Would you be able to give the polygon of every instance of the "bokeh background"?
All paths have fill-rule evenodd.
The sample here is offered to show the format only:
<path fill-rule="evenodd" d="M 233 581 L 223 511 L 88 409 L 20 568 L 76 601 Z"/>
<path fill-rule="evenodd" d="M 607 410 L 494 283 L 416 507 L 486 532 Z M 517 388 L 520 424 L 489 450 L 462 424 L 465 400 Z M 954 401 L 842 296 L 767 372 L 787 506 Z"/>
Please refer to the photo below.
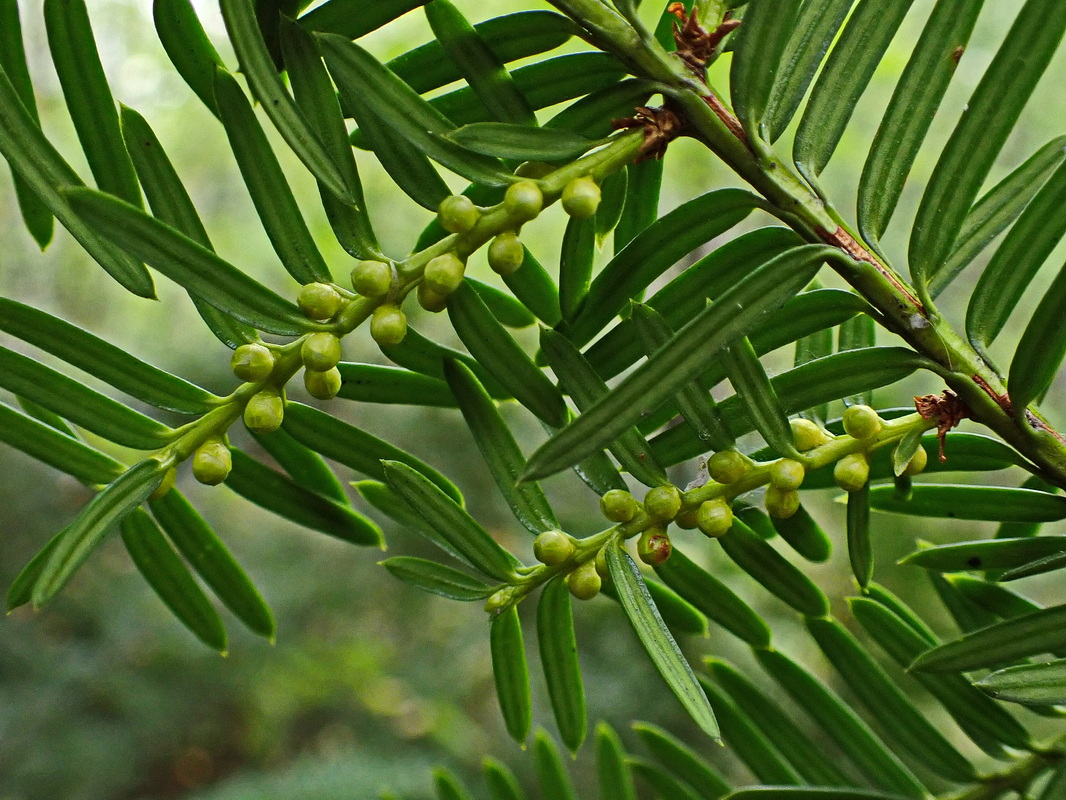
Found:
<path fill-rule="evenodd" d="M 231 616 L 229 657 L 209 652 L 175 621 L 139 577 L 117 539 L 103 546 L 52 606 L 36 614 L 22 608 L 0 623 L 0 800 L 165 798 L 362 800 L 386 787 L 406 797 L 429 796 L 429 766 L 440 763 L 472 776 L 485 753 L 503 759 L 528 778 L 530 761 L 505 734 L 496 705 L 489 660 L 486 618 L 480 608 L 428 596 L 395 581 L 375 563 L 380 555 L 295 527 L 253 507 L 224 488 L 204 489 L 183 474 L 180 481 L 263 591 L 278 619 L 278 642 L 272 645 L 244 631 Z M 296 293 L 259 225 L 220 127 L 173 72 L 151 26 L 151 0 L 88 0 L 99 48 L 116 99 L 140 111 L 155 129 L 194 199 L 220 254 L 285 295 Z M 49 250 L 41 254 L 21 225 L 7 169 L 0 169 L 0 294 L 42 307 L 218 393 L 232 389 L 228 352 L 203 327 L 183 291 L 159 278 L 159 303 L 129 297 L 89 259 L 60 227 Z M 722 750 L 697 734 L 647 662 L 615 603 L 600 599 L 577 608 L 577 626 L 591 720 L 607 719 L 632 743 L 629 720 L 650 719 L 688 740 L 741 781 L 749 780 Z M 330 410 L 440 467 L 462 487 L 472 513 L 520 556 L 530 558 L 530 540 L 508 516 L 456 411 L 357 404 L 337 399 Z M 89 498 L 80 484 L 0 445 L 0 585 L 6 586 L 30 558 Z M 864 98 L 825 181 L 844 212 L 854 207 L 854 185 L 883 107 L 932 3 L 918 0 Z M 990 535 L 985 524 L 942 525 L 877 516 L 875 528 L 879 578 L 950 631 L 920 571 L 892 566 L 920 538 L 937 541 Z M 79 173 L 88 176 L 49 57 L 38 0 L 18 2 L 45 132 Z M 395 189 L 370 154 L 359 153 L 359 165 L 373 221 L 387 253 L 403 256 L 431 216 Z M 993 182 L 1066 127 L 1066 50 L 1057 57 L 989 181 Z M 698 537 L 679 533 L 676 540 L 773 621 L 776 645 L 829 676 L 796 624 L 793 615 Z M 990 2 L 933 129 L 938 143 L 950 131 L 1021 1 Z M 705 150 L 683 139 L 670 146 L 660 210 L 736 180 Z M 339 282 L 352 264 L 330 234 L 312 180 L 275 135 L 276 151 Z M 545 483 L 567 531 L 584 536 L 603 527 L 593 495 L 575 478 L 563 475 Z M 908 223 L 939 148 L 924 151 L 885 245 L 898 266 L 905 264 Z M 422 12 L 416 10 L 364 39 L 385 60 L 430 37 Z M 853 590 L 842 542 L 829 563 L 806 567 L 847 618 L 841 599 Z M 523 235 L 550 271 L 555 266 L 564 217 L 554 208 Z M 994 354 L 1006 361 L 1039 294 L 1063 261 L 1063 248 L 1052 257 Z M 683 643 L 694 658 L 713 652 L 750 667 L 749 656 L 719 629 L 707 639 Z M 805 493 L 811 511 L 839 541 L 845 512 L 829 491 Z M 878 392 L 880 406 L 905 405 L 911 395 L 941 390 L 930 375 Z M 215 3 L 193 0 L 227 65 L 236 66 Z M 418 537 L 382 519 L 391 554 L 432 555 Z M 513 404 L 502 409 L 528 451 L 544 438 L 531 416 Z M 545 3 L 499 0 L 491 4 L 458 1 L 472 20 Z M 358 332 L 344 341 L 347 360 L 386 363 L 368 336 Z M 460 346 L 444 321 L 411 308 L 412 325 L 446 344 Z M 943 299 L 946 314 L 960 324 L 975 267 Z M 553 730 L 535 649 L 531 647 L 536 721 Z M 595 785 L 588 746 L 573 765 L 582 785 Z M 1049 415 L 1063 424 L 1061 383 L 1050 392 Z M 1005 471 L 971 478 L 1017 485 L 1024 476 Z M 1022 587 L 1037 598 L 1055 596 L 1049 581 Z M 792 351 L 771 355 L 771 371 L 788 368 Z M 675 482 L 683 485 L 695 476 L 692 464 L 676 467 Z M 471 267 L 479 278 L 495 280 L 480 256 Z M 254 450 L 254 444 L 235 428 L 235 440 Z M 721 87 L 728 56 L 714 70 Z M 33 351 L 4 336 L 3 346 Z M 532 348 L 535 330 L 519 332 Z"/>

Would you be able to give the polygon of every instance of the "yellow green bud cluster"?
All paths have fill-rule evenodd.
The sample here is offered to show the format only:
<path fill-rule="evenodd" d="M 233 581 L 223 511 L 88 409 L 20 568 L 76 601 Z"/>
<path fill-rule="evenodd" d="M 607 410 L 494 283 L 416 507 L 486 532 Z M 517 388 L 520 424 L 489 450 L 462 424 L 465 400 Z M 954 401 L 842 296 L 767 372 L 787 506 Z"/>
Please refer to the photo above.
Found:
<path fill-rule="evenodd" d="M 511 275 L 520 268 L 525 258 L 525 250 L 515 231 L 504 231 L 497 235 L 490 243 L 487 252 L 488 262 L 493 271 L 504 277 Z"/>
<path fill-rule="evenodd" d="M 868 405 L 853 405 L 846 410 L 843 417 L 843 426 L 846 433 L 856 439 L 865 440 L 872 438 L 880 432 L 883 426 L 882 421 L 875 410 Z"/>
<path fill-rule="evenodd" d="M 444 310 L 447 306 L 447 296 L 439 294 L 430 289 L 424 281 L 418 284 L 416 290 L 416 297 L 419 304 L 423 309 L 432 313 L 438 313 Z"/>
<path fill-rule="evenodd" d="M 597 552 L 594 560 L 594 564 L 598 575 L 601 577 L 602 581 L 606 582 L 610 580 L 610 575 L 609 568 L 606 561 L 606 556 L 607 548 L 603 547 Z"/>
<path fill-rule="evenodd" d="M 682 509 L 673 520 L 674 524 L 683 529 L 688 530 L 694 530 L 698 528 L 698 521 L 697 519 L 698 507 Z"/>
<path fill-rule="evenodd" d="M 869 463 L 867 457 L 864 453 L 852 453 L 841 458 L 834 467 L 834 479 L 840 488 L 849 492 L 857 491 L 863 488 L 869 480 Z"/>
<path fill-rule="evenodd" d="M 832 436 L 822 428 L 811 420 L 800 418 L 790 420 L 795 446 L 800 452 L 805 452 L 825 444 L 832 440 Z"/>
<path fill-rule="evenodd" d="M 301 357 L 305 367 L 304 376 L 304 384 L 309 394 L 316 398 L 324 400 L 332 399 L 339 391 L 343 380 L 337 366 L 341 356 L 341 343 L 337 336 L 328 332 L 317 332 L 307 335 L 301 346 Z"/>
<path fill-rule="evenodd" d="M 231 368 L 236 377 L 246 382 L 257 383 L 267 379 L 273 371 L 275 360 L 273 353 L 268 347 L 262 344 L 255 343 L 242 345 L 236 348 L 231 359 Z"/>
<path fill-rule="evenodd" d="M 925 470 L 928 460 L 928 455 L 924 448 L 919 447 L 908 462 L 904 470 L 903 475 L 912 476 L 919 474 Z"/>
<path fill-rule="evenodd" d="M 474 204 L 468 197 L 461 195 L 453 195 L 444 199 L 438 207 L 438 221 L 444 229 L 451 233 L 464 233 L 474 228 L 480 217 L 480 212 Z"/>
<path fill-rule="evenodd" d="M 465 263 L 453 252 L 449 252 L 435 257 L 428 262 L 423 272 L 423 283 L 429 292 L 442 298 L 446 297 L 456 290 L 463 281 L 465 269 Z"/>
<path fill-rule="evenodd" d="M 600 497 L 600 508 L 604 517 L 610 521 L 618 523 L 630 522 L 636 515 L 639 510 L 639 504 L 629 492 L 613 488 Z"/>
<path fill-rule="evenodd" d="M 805 467 L 800 462 L 786 458 L 781 458 L 770 466 L 770 484 L 784 491 L 794 491 L 801 486 L 805 477 Z"/>
<path fill-rule="evenodd" d="M 727 533 L 733 524 L 733 513 L 729 504 L 722 497 L 713 500 L 705 501 L 697 508 L 695 516 L 696 527 L 707 536 L 713 538 L 719 538 Z"/>
<path fill-rule="evenodd" d="M 569 591 L 576 598 L 582 600 L 590 600 L 598 594 L 602 585 L 602 580 L 594 560 L 590 560 L 583 563 L 569 573 L 566 579 Z"/>
<path fill-rule="evenodd" d="M 334 287 L 326 283 L 314 282 L 303 286 L 298 294 L 297 302 L 302 312 L 309 318 L 313 320 L 323 321 L 331 319 L 345 306 L 347 302 Z"/>
<path fill-rule="evenodd" d="M 283 422 L 285 402 L 278 388 L 273 386 L 266 386 L 250 398 L 246 405 L 243 416 L 245 424 L 252 432 L 263 434 L 270 433 L 278 429 Z"/>
<path fill-rule="evenodd" d="M 514 221 L 521 223 L 535 219 L 540 213 L 543 208 L 544 199 L 542 191 L 536 182 L 531 180 L 524 180 L 513 184 L 506 190 L 503 202 L 505 210 Z"/>
<path fill-rule="evenodd" d="M 353 289 L 362 296 L 372 298 L 378 298 L 386 296 L 392 288 L 393 280 L 393 269 L 388 263 L 372 260 L 365 260 L 360 262 L 352 269 L 351 278 Z"/>
<path fill-rule="evenodd" d="M 571 538 L 563 532 L 558 530 L 549 530 L 538 535 L 533 545 L 534 558 L 549 566 L 557 566 L 567 561 L 574 553 L 575 547 Z"/>
<path fill-rule="evenodd" d="M 334 398 L 339 392 L 343 383 L 342 376 L 338 368 L 334 367 L 328 370 L 320 371 L 305 369 L 303 378 L 305 388 L 311 396 L 321 400 L 328 400 Z"/>
<path fill-rule="evenodd" d="M 401 309 L 396 304 L 385 303 L 374 309 L 370 322 L 371 337 L 381 346 L 398 345 L 406 336 L 407 326 L 406 317 Z"/>
<path fill-rule="evenodd" d="M 799 510 L 800 500 L 798 491 L 782 489 L 770 483 L 766 490 L 765 505 L 768 513 L 773 517 L 780 519 L 786 519 L 794 515 Z"/>
<path fill-rule="evenodd" d="M 601 200 L 601 191 L 599 186 L 591 177 L 583 176 L 570 181 L 564 188 L 561 198 L 561 204 L 565 212 L 571 217 L 577 219 L 586 219 L 595 215 Z"/>
<path fill-rule="evenodd" d="M 221 438 L 216 437 L 207 441 L 196 450 L 192 457 L 192 472 L 197 481 L 206 485 L 218 485 L 227 479 L 232 467 L 232 459 L 230 449 Z"/>
<path fill-rule="evenodd" d="M 710 477 L 718 483 L 731 484 L 741 479 L 753 467 L 750 459 L 737 451 L 733 450 L 723 450 L 713 454 L 709 460 L 707 466 Z"/>
<path fill-rule="evenodd" d="M 314 371 L 324 372 L 333 368 L 339 363 L 342 353 L 340 339 L 334 334 L 327 332 L 317 332 L 309 334 L 305 337 L 301 346 L 301 357 L 305 367 Z"/>
<path fill-rule="evenodd" d="M 672 553 L 672 544 L 664 529 L 658 526 L 653 526 L 642 532 L 637 545 L 638 555 L 643 562 L 653 566 L 664 562 L 669 559 Z"/>
<path fill-rule="evenodd" d="M 674 485 L 664 485 L 651 488 L 645 496 L 643 503 L 645 511 L 651 519 L 660 522 L 668 522 L 673 520 L 680 510 L 682 501 L 679 490 Z"/>

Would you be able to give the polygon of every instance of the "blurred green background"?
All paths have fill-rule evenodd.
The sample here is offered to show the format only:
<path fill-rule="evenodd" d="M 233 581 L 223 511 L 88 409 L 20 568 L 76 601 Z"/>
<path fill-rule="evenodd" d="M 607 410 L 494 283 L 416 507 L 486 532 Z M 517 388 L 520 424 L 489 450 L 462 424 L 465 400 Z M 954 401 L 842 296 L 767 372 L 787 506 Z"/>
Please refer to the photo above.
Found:
<path fill-rule="evenodd" d="M 375 563 L 380 556 L 279 521 L 222 488 L 204 489 L 183 474 L 179 480 L 254 579 L 278 617 L 278 642 L 272 646 L 232 624 L 228 658 L 209 652 L 175 621 L 138 576 L 118 540 L 105 544 L 52 606 L 36 614 L 22 608 L 0 624 L 0 800 L 150 798 L 336 800 L 374 797 L 384 787 L 409 796 L 429 796 L 429 766 L 440 762 L 472 775 L 484 754 L 494 755 L 528 776 L 528 759 L 506 735 L 498 713 L 488 657 L 486 617 L 481 609 L 427 596 L 393 580 Z M 97 39 L 116 99 L 142 112 L 155 129 L 193 196 L 220 254 L 287 296 L 296 288 L 277 263 L 241 183 L 221 128 L 172 71 L 152 28 L 150 0 L 88 0 Z M 141 301 L 123 293 L 60 228 L 48 252 L 39 253 L 21 224 L 7 171 L 0 170 L 0 294 L 44 308 L 218 393 L 232 389 L 228 351 L 211 337 L 181 290 L 159 278 L 160 303 Z M 750 780 L 720 749 L 697 735 L 646 660 L 614 603 L 599 599 L 577 609 L 578 634 L 592 720 L 609 719 L 630 743 L 629 720 L 650 719 L 690 741 L 740 781 Z M 439 466 L 462 487 L 473 514 L 519 555 L 530 559 L 530 540 L 508 516 L 456 411 L 353 404 L 337 399 L 330 410 Z M 5 587 L 34 553 L 89 499 L 79 483 L 0 446 L 0 506 L 3 512 L 0 582 Z M 864 99 L 825 181 L 844 213 L 854 205 L 854 184 L 883 107 L 932 2 L 919 0 Z M 921 524 L 878 516 L 875 526 L 879 579 L 945 625 L 921 573 L 891 566 L 919 537 L 936 541 L 989 535 L 990 526 Z M 79 173 L 88 176 L 48 55 L 38 2 L 21 2 L 20 8 L 44 129 Z M 387 253 L 404 255 L 431 216 L 394 189 L 371 155 L 358 154 L 371 215 Z M 776 645 L 825 672 L 789 612 L 698 537 L 678 533 L 677 539 L 692 556 L 707 563 L 774 623 Z M 1055 61 L 992 177 L 994 181 L 1066 127 L 1062 98 L 1065 51 Z M 933 130 L 938 142 L 949 132 L 1021 0 L 990 3 Z M 680 139 L 667 157 L 661 212 L 700 192 L 737 181 L 701 147 Z M 275 136 L 276 149 L 319 242 L 341 282 L 352 265 L 329 232 L 312 180 Z M 577 480 L 563 475 L 545 483 L 567 531 L 584 536 L 603 527 L 593 495 Z M 430 33 L 418 10 L 366 38 L 383 60 L 425 41 Z M 908 223 L 937 154 L 936 145 L 923 153 L 885 247 L 904 265 Z M 554 208 L 523 235 L 550 272 L 555 267 L 564 215 Z M 853 589 L 843 546 L 828 563 L 807 569 L 837 601 Z M 806 494 L 810 509 L 830 531 L 842 532 L 844 513 L 829 491 Z M 684 643 L 693 657 L 710 653 L 752 662 L 720 629 L 708 639 Z M 879 393 L 879 406 L 905 405 L 913 395 L 942 389 L 929 375 Z M 390 554 L 432 555 L 428 545 L 383 520 Z M 235 65 L 215 4 L 196 1 L 205 26 L 229 66 Z M 530 416 L 511 404 L 503 410 L 528 451 L 544 438 Z M 344 341 L 347 360 L 386 363 L 368 337 L 358 332 Z M 442 342 L 458 346 L 445 321 L 412 309 L 412 325 Z M 973 268 L 943 303 L 947 314 L 960 323 Z M 534 653 L 535 722 L 553 728 Z M 584 785 L 594 784 L 587 746 L 575 765 Z M 501 0 L 492 4 L 492 14 L 547 5 Z M 1050 417 L 1062 424 L 1061 382 L 1051 392 Z M 474 22 L 486 17 L 486 3 L 457 2 Z M 791 365 L 791 349 L 768 359 L 772 372 Z M 675 468 L 674 481 L 682 486 L 695 476 L 692 464 Z M 1000 473 L 974 479 L 1018 484 L 1022 474 Z M 1066 251 L 1060 247 L 1041 277 L 1046 286 Z M 481 255 L 472 261 L 475 276 L 495 282 Z M 1036 306 L 1039 285 L 1027 297 L 1018 319 Z M 1036 582 L 1024 588 L 1039 598 L 1054 587 Z M 715 84 L 723 86 L 728 57 L 715 67 Z M 996 353 L 1009 354 L 1015 343 L 1008 332 Z M 253 442 L 235 428 L 235 440 L 255 451 Z M 5 336 L 3 346 L 30 350 Z M 535 330 L 520 335 L 532 347 Z"/>

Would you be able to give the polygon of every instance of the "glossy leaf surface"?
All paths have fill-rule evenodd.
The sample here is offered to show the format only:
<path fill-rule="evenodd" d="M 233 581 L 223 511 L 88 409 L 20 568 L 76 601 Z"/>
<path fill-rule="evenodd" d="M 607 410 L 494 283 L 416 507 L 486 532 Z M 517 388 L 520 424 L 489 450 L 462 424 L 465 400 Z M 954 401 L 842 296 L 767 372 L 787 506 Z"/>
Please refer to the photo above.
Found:
<path fill-rule="evenodd" d="M 81 565 L 97 548 L 117 523 L 139 506 L 155 489 L 161 481 L 166 468 L 159 460 L 147 459 L 126 471 L 95 496 L 72 523 L 65 529 L 61 538 L 57 541 L 34 586 L 32 598 L 35 607 L 40 607 L 51 600 L 65 585 Z"/>
<path fill-rule="evenodd" d="M 516 560 L 495 542 L 487 531 L 478 524 L 464 509 L 432 482 L 409 465 L 396 461 L 383 461 L 385 479 L 390 487 L 405 500 L 412 510 L 430 526 L 473 566 L 486 574 L 499 580 L 506 581 L 510 579 Z"/>
<path fill-rule="evenodd" d="M 174 437 L 174 430 L 114 400 L 27 357 L 0 346 L 0 387 L 33 401 L 76 424 L 96 433 L 104 438 L 134 449 L 143 450 L 154 450 L 168 444 Z"/>
<path fill-rule="evenodd" d="M 921 283 L 938 271 L 949 255 L 973 203 L 992 165 L 1066 31 L 1066 8 L 1054 0 L 1029 0 L 1019 13 L 1003 43 L 967 104 L 965 112 L 945 146 L 921 201 L 910 241 L 909 258 L 912 275 Z"/>
<path fill-rule="evenodd" d="M 1066 499 L 1035 490 L 1015 488 L 957 485 L 921 485 L 914 488 L 908 500 L 897 499 L 890 487 L 878 486 L 870 490 L 870 504 L 874 509 L 916 516 L 959 519 L 1022 522 L 1045 522 L 1066 518 Z"/>
<path fill-rule="evenodd" d="M 1066 646 L 1066 606 L 1056 606 L 976 630 L 958 639 L 945 643 L 922 654 L 911 664 L 910 669 L 935 672 L 971 670 L 1002 665 L 1023 657 L 1053 652 Z"/>
<path fill-rule="evenodd" d="M 491 621 L 490 646 L 497 696 L 508 732 L 517 742 L 524 743 L 529 734 L 532 716 L 529 673 L 527 665 L 522 632 L 517 609 L 513 607 L 501 613 Z"/>
<path fill-rule="evenodd" d="M 545 585 L 537 606 L 537 633 L 542 665 L 555 720 L 564 744 L 575 753 L 585 738 L 587 724 L 585 698 L 575 637 L 571 599 L 565 580 L 559 577 Z"/>
<path fill-rule="evenodd" d="M 392 575 L 403 582 L 427 592 L 458 601 L 477 601 L 487 597 L 496 589 L 492 585 L 447 566 L 429 560 L 413 557 L 401 556 L 387 559 L 379 563 Z"/>
<path fill-rule="evenodd" d="M 526 476 L 532 478 L 553 474 L 603 447 L 639 418 L 642 408 L 656 408 L 689 379 L 694 370 L 708 358 L 742 335 L 765 313 L 781 304 L 808 282 L 826 255 L 826 248 L 814 246 L 796 249 L 763 265 L 726 293 L 683 328 L 647 362 L 563 431 L 534 453 L 527 467 Z"/>
<path fill-rule="evenodd" d="M 578 346 L 585 344 L 615 316 L 635 294 L 645 288 L 675 262 L 693 249 L 742 221 L 755 208 L 756 198 L 748 192 L 735 189 L 725 189 L 706 194 L 686 203 L 664 216 L 638 235 L 608 263 L 592 283 L 579 312 L 564 332 Z M 635 187 L 630 186 L 630 198 Z"/>
<path fill-rule="evenodd" d="M 214 395 L 178 377 L 143 362 L 119 348 L 70 323 L 39 310 L 10 299 L 0 298 L 0 330 L 42 349 L 120 390 L 156 407 L 184 414 L 202 414 L 211 409 L 219 400 Z"/>
<path fill-rule="evenodd" d="M 185 565 L 152 519 L 142 509 L 136 509 L 121 521 L 120 526 L 122 539 L 127 551 L 138 570 L 163 602 L 180 621 L 203 642 L 217 651 L 225 652 L 227 639 L 222 620 Z"/>
<path fill-rule="evenodd" d="M 694 674 L 662 620 L 645 586 L 638 567 L 620 546 L 613 545 L 608 547 L 606 558 L 611 577 L 617 588 L 620 602 L 634 630 L 651 659 L 671 690 L 702 730 L 716 740 L 719 735 L 719 728 L 709 703 Z"/>
<path fill-rule="evenodd" d="M 859 186 L 858 213 L 860 228 L 869 240 L 878 242 L 887 228 L 910 171 L 964 50 L 983 4 L 983 0 L 940 0 L 925 25 L 892 95 L 864 166 Z"/>
<path fill-rule="evenodd" d="M 450 142 L 445 136 L 457 127 L 443 114 L 427 102 L 359 45 L 332 34 L 324 34 L 319 37 L 327 65 L 344 98 L 357 93 L 361 101 L 381 122 L 447 168 L 472 181 L 487 185 L 505 185 L 510 175 L 496 159 L 473 153 Z"/>
<path fill-rule="evenodd" d="M 526 126 L 536 126 L 536 118 L 533 111 L 507 71 L 483 38 L 454 5 L 446 0 L 435 0 L 425 7 L 426 17 L 439 43 L 491 115 L 500 122 Z"/>
<path fill-rule="evenodd" d="M 10 0 L 0 4 L 0 67 L 6 74 L 14 90 L 33 121 L 39 121 L 36 102 L 28 68 L 18 3 Z M 54 228 L 54 219 L 52 213 L 27 183 L 16 172 L 13 177 L 16 194 L 25 226 L 42 250 L 51 242 Z"/>
<path fill-rule="evenodd" d="M 863 92 L 914 0 L 859 0 L 819 75 L 801 120 L 793 148 L 793 158 L 800 172 L 811 180 L 815 179 L 829 162 Z"/>
<path fill-rule="evenodd" d="M 252 92 L 289 146 L 314 176 L 336 196 L 348 203 L 356 202 L 355 190 L 346 183 L 344 174 L 333 161 L 321 140 L 309 126 L 282 82 L 261 35 L 251 0 L 222 0 L 220 6 L 229 37 Z"/>
<path fill-rule="evenodd" d="M 502 495 L 521 524 L 534 534 L 560 527 L 553 511 L 539 485 L 533 482 L 516 483 L 526 462 L 512 434 L 487 393 L 470 370 L 459 361 L 450 361 L 445 364 L 445 374 L 469 428 Z"/>
<path fill-rule="evenodd" d="M 471 287 L 461 284 L 458 289 L 449 296 L 448 313 L 456 332 L 478 362 L 487 371 L 522 404 L 548 425 L 560 428 L 566 421 L 566 406 L 558 390 L 493 316 L 485 304 Z"/>
<path fill-rule="evenodd" d="M 293 336 L 318 327 L 301 314 L 295 305 L 282 298 L 202 246 L 160 221 L 114 197 L 85 188 L 64 190 L 64 195 L 79 215 L 102 231 L 115 243 L 221 310 L 263 331 Z"/>
<path fill-rule="evenodd" d="M 764 647 L 769 645 L 771 638 L 770 631 L 765 621 L 728 587 L 708 572 L 678 551 L 674 551 L 669 559 L 654 568 L 664 583 L 714 621 L 754 647 Z"/>
<path fill-rule="evenodd" d="M 358 545 L 382 546 L 381 530 L 372 521 L 353 511 L 351 507 L 313 492 L 235 448 L 231 448 L 233 467 L 225 482 L 228 487 L 246 499 L 294 523 Z"/>
<path fill-rule="evenodd" d="M 1051 662 L 1010 667 L 993 673 L 978 681 L 975 685 L 992 697 L 1001 700 L 1029 705 L 1060 705 L 1066 702 L 1066 660 L 1056 660 Z"/>
<path fill-rule="evenodd" d="M 152 515 L 189 564 L 233 614 L 253 632 L 272 640 L 277 628 L 272 612 L 252 582 L 217 535 L 199 513 L 175 488 L 164 496 L 149 503 Z"/>
<path fill-rule="evenodd" d="M 571 397 L 579 409 L 583 411 L 592 406 L 609 392 L 607 385 L 598 377 L 575 346 L 564 336 L 554 331 L 542 330 L 540 339 L 542 350 L 563 388 Z M 608 447 L 618 460 L 621 466 L 642 483 L 649 486 L 664 485 L 668 483 L 666 473 L 650 454 L 650 446 L 634 427 L 621 433 Z"/>
<path fill-rule="evenodd" d="M 898 758 L 844 701 L 818 679 L 785 655 L 775 650 L 757 650 L 755 654 L 761 665 L 841 749 L 847 757 L 876 788 L 892 791 L 909 798 L 923 798 L 926 794 L 924 787 Z"/>
<path fill-rule="evenodd" d="M 290 401 L 287 406 L 283 426 L 284 430 L 307 447 L 366 475 L 381 480 L 385 475 L 381 462 L 385 460 L 401 462 L 417 470 L 454 500 L 462 502 L 462 495 L 452 482 L 421 460 L 378 438 L 313 407 Z"/>
<path fill-rule="evenodd" d="M 150 275 L 143 265 L 126 255 L 100 235 L 74 212 L 60 190 L 66 187 L 79 187 L 85 184 L 43 134 L 36 121 L 27 111 L 14 87 L 4 72 L 0 71 L 0 152 L 9 162 L 18 165 L 16 169 L 19 176 L 94 259 L 121 285 L 136 295 L 147 298 L 155 298 L 154 287 Z"/>

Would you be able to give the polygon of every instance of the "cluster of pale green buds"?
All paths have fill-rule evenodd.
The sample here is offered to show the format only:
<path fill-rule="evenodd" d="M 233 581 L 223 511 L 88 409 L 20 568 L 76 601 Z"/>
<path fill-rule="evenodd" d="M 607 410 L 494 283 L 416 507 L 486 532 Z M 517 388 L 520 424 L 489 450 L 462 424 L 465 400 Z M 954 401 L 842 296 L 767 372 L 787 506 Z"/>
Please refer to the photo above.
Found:
<path fill-rule="evenodd" d="M 666 528 L 672 523 L 683 529 L 698 530 L 712 539 L 727 535 L 734 522 L 732 500 L 759 485 L 766 484 L 765 508 L 772 517 L 786 520 L 800 509 L 799 491 L 808 469 L 801 461 L 788 457 L 760 465 L 734 449 L 713 453 L 706 466 L 710 482 L 684 493 L 670 483 L 650 488 L 641 503 L 630 492 L 614 488 L 600 497 L 602 515 L 623 530 L 626 538 L 639 534 L 636 550 L 641 560 L 653 566 L 668 560 L 673 548 Z M 847 453 L 836 459 L 833 477 L 840 488 L 851 493 L 866 486 L 870 473 L 869 458 L 883 428 L 883 421 L 869 405 L 852 405 L 843 415 L 844 435 L 836 438 L 815 422 L 805 419 L 791 420 L 795 448 L 803 454 L 830 443 L 849 444 Z M 572 594 L 582 600 L 595 596 L 608 576 L 602 547 L 592 559 L 577 540 L 561 531 L 553 530 L 540 534 L 534 544 L 534 556 L 546 566 L 558 570 L 570 569 L 566 579 Z M 924 470 L 928 459 L 925 449 L 918 447 L 903 471 L 903 475 L 915 475 Z"/>

